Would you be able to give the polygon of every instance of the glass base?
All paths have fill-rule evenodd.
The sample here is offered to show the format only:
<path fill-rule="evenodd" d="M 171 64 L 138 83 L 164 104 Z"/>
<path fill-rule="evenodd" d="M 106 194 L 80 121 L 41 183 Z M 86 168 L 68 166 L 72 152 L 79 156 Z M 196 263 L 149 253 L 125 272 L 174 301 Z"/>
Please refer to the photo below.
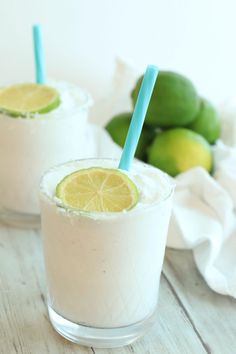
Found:
<path fill-rule="evenodd" d="M 29 214 L 21 213 L 1 208 L 0 211 L 0 221 L 3 223 L 12 227 L 18 228 L 29 229 L 35 229 L 40 228 L 41 221 L 40 219 L 40 215 L 33 214 Z"/>
<path fill-rule="evenodd" d="M 128 326 L 116 328 L 99 328 L 91 327 L 72 322 L 64 318 L 56 312 L 48 305 L 48 310 L 50 319 L 53 326 L 56 331 L 65 338 L 75 343 L 90 347 L 92 346 L 96 348 L 113 348 L 125 346 L 130 344 L 145 334 L 147 330 L 149 330 L 153 324 L 155 320 L 155 312 L 148 317 L 143 320 L 139 322 Z"/>

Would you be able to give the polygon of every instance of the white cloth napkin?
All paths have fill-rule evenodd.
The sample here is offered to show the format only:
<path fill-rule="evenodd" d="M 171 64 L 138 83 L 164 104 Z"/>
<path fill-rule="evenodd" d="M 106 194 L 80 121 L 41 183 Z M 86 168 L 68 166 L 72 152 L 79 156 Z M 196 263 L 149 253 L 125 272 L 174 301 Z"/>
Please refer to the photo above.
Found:
<path fill-rule="evenodd" d="M 178 249 L 192 249 L 196 265 L 202 275 L 209 286 L 215 291 L 219 293 L 232 296 L 236 298 L 236 98 L 222 110 L 222 121 L 223 125 L 222 134 L 222 140 L 218 142 L 213 148 L 214 164 L 214 173 L 212 177 L 202 168 L 198 167 L 181 174 L 175 178 L 176 186 L 172 216 L 170 224 L 168 237 L 167 246 Z M 97 144 L 97 157 L 120 157 L 121 153 L 121 149 L 115 144 L 104 130 L 97 126 L 92 126 L 91 131 Z M 118 100 L 119 92 L 117 87 L 117 92 L 112 91 L 113 101 L 115 96 Z M 126 110 L 127 107 L 121 107 L 120 111 Z M 126 87 L 127 93 L 130 88 Z M 129 82 L 133 81 L 129 78 Z M 111 99 L 107 96 L 107 100 Z"/>

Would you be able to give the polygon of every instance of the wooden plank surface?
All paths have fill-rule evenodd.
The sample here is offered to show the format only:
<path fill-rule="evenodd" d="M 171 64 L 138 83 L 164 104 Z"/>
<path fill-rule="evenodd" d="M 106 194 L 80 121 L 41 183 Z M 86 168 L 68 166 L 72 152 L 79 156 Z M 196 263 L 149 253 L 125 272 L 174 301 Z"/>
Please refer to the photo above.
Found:
<path fill-rule="evenodd" d="M 164 274 L 181 306 L 185 309 L 185 313 L 190 320 L 195 331 L 204 344 L 205 348 L 208 353 L 225 354 L 236 354 L 236 300 L 230 297 L 217 294 L 210 290 L 195 267 L 191 252 L 170 250 L 166 254 L 166 260 L 164 266 Z"/>
<path fill-rule="evenodd" d="M 161 282 L 159 304 L 156 323 L 147 335 L 130 346 L 111 350 L 88 348 L 73 344 L 65 340 L 53 330 L 48 320 L 45 302 L 45 283 L 40 235 L 37 231 L 29 230 L 18 230 L 0 226 L 0 354 L 65 354 L 69 353 L 126 354 L 130 353 L 145 354 L 200 354 L 205 353 L 228 354 L 236 353 L 236 349 L 234 340 L 236 331 L 236 309 L 234 300 L 215 294 L 208 289 L 197 272 L 190 252 L 183 252 L 168 250 L 165 263 L 164 272 Z M 228 351 L 230 345 L 232 350 Z"/>

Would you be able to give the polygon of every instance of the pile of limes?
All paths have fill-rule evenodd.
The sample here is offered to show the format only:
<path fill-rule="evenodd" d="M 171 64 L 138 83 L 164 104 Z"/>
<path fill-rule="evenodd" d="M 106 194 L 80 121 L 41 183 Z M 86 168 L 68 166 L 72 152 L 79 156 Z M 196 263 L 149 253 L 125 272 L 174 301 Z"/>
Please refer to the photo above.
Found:
<path fill-rule="evenodd" d="M 210 145 L 215 143 L 220 135 L 220 122 L 218 114 L 213 105 L 205 99 L 200 97 L 191 81 L 182 75 L 173 72 L 165 71 L 160 71 L 153 93 L 147 113 L 143 129 L 136 153 L 136 157 L 157 167 L 171 175 L 174 176 L 191 168 L 197 166 L 201 166 L 211 173 L 213 166 L 213 160 Z M 106 126 L 107 130 L 115 142 L 123 147 L 132 115 L 132 111 L 128 113 L 122 113 L 112 118 Z M 131 94 L 132 101 L 134 107 L 138 94 L 143 77 L 140 77 L 135 86 Z"/>

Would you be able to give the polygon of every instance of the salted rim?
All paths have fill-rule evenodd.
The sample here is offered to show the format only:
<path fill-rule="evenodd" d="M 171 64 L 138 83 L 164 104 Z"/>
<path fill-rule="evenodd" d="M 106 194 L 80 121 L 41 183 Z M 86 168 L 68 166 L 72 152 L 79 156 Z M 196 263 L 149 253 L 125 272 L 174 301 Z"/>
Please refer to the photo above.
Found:
<path fill-rule="evenodd" d="M 21 116 L 13 117 L 3 110 L 0 109 L 0 117 L 2 114 L 5 118 L 14 119 L 15 121 L 36 120 L 40 121 L 49 119 L 52 114 L 58 119 L 58 115 L 60 119 L 66 118 L 67 120 L 67 117 L 63 117 L 63 113 L 68 111 L 70 114 L 74 114 L 75 112 L 79 112 L 89 107 L 93 104 L 93 100 L 91 96 L 88 91 L 82 88 L 81 88 L 75 84 L 68 83 L 63 81 L 54 81 L 50 80 L 47 82 L 47 86 L 51 87 L 50 86 L 58 91 L 60 98 L 60 91 L 56 85 L 58 82 L 58 86 L 59 85 L 64 83 L 69 85 L 69 89 L 74 87 L 79 94 L 83 97 L 81 100 L 81 104 L 76 105 L 76 106 L 69 110 L 65 109 L 64 111 L 60 112 L 61 106 L 61 104 L 57 107 L 51 111 L 46 113 L 41 114 L 36 112 L 37 113 L 30 113 L 23 117 Z M 0 88 L 1 89 L 9 87 L 14 85 L 7 85 L 5 86 Z M 16 83 L 16 85 L 18 84 L 22 84 L 20 83 Z"/>
<path fill-rule="evenodd" d="M 117 162 L 117 166 L 120 159 L 112 158 L 85 158 L 83 159 L 71 160 L 65 163 L 60 164 L 52 167 L 45 172 L 42 176 L 40 180 L 40 186 L 39 188 L 40 198 L 45 198 L 53 205 L 57 207 L 60 211 L 65 213 L 69 216 L 81 216 L 98 220 L 101 220 L 127 215 L 127 214 L 142 213 L 159 205 L 160 205 L 170 198 L 174 192 L 175 186 L 174 182 L 171 183 L 171 179 L 167 174 L 160 170 L 154 167 L 142 162 L 134 161 L 134 164 L 139 165 L 147 169 L 157 171 L 159 177 L 169 185 L 169 191 L 162 197 L 149 205 L 143 204 L 142 208 L 134 208 L 126 210 L 119 212 L 94 212 L 86 211 L 78 209 L 71 208 L 63 204 L 55 195 L 51 196 L 45 189 L 44 184 L 44 180 L 47 175 L 61 168 L 61 167 L 71 165 L 85 161 L 112 161 Z"/>

